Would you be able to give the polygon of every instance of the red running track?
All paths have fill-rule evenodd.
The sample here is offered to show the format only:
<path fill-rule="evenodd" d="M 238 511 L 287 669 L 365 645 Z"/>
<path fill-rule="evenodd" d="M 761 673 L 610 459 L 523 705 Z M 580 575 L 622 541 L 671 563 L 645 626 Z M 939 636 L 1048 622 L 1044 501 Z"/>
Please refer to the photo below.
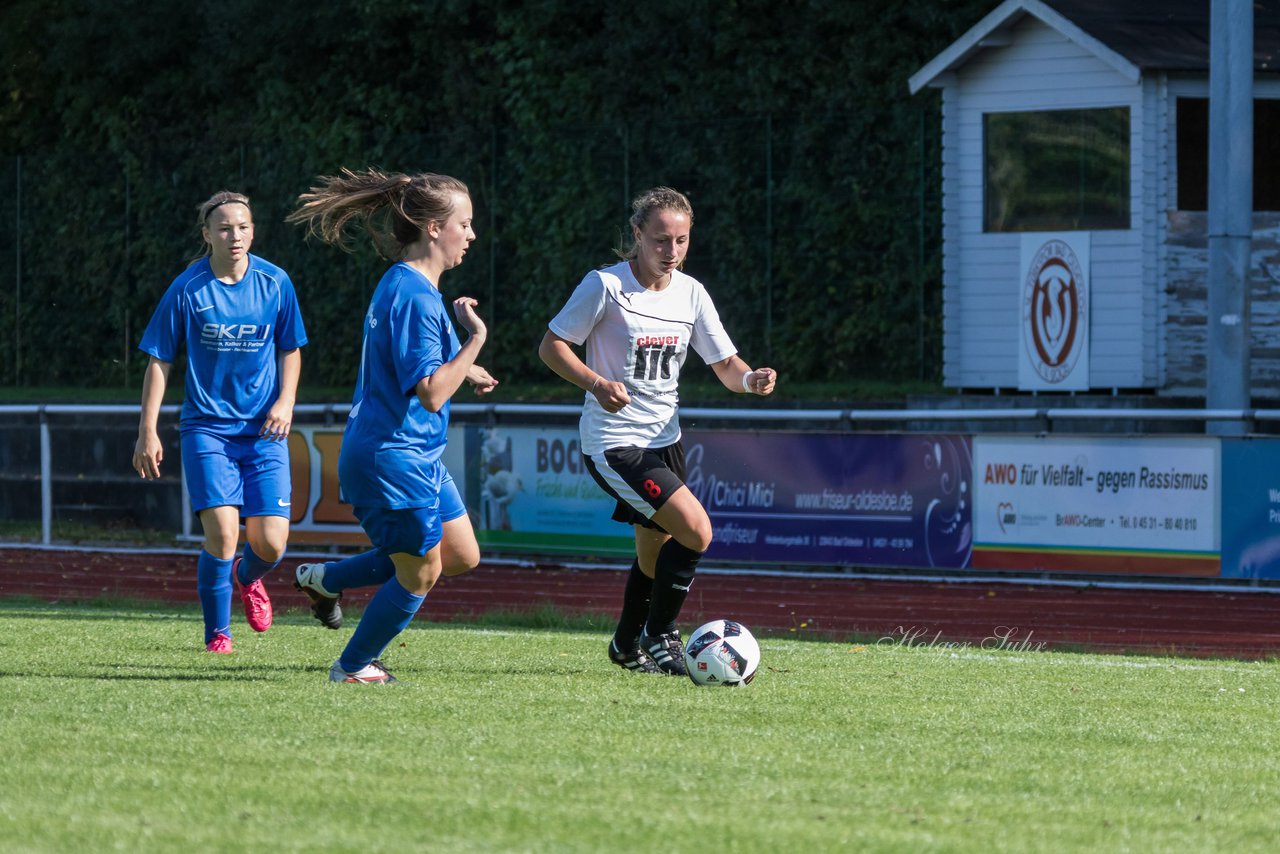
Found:
<path fill-rule="evenodd" d="M 761 576 L 702 572 L 693 588 L 680 620 L 686 631 L 705 619 L 734 617 L 762 635 L 815 637 L 866 642 L 885 637 L 917 645 L 951 643 L 999 645 L 1026 649 L 1057 648 L 1251 658 L 1280 656 L 1280 590 L 1162 590 L 963 581 L 950 582 Z M 0 548 L 0 597 L 29 596 L 52 602 L 119 597 L 196 605 L 194 554 L 169 552 L 125 552 Z M 564 613 L 601 615 L 604 627 L 610 627 L 619 605 L 626 573 L 613 569 L 578 569 L 552 565 L 485 565 L 463 576 L 440 579 L 420 617 L 443 622 L 496 612 L 518 612 L 550 607 Z M 266 581 L 278 609 L 305 608 L 308 600 L 286 583 L 299 559 L 287 559 Z M 343 603 L 362 605 L 369 592 L 349 591 Z"/>

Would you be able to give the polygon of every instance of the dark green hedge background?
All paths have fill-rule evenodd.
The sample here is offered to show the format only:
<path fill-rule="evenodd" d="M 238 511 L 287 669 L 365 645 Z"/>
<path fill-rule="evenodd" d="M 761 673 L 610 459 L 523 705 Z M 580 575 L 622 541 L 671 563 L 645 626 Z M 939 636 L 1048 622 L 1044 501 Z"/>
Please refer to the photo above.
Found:
<path fill-rule="evenodd" d="M 143 360 L 135 346 L 161 292 L 200 249 L 194 208 L 217 189 L 240 190 L 253 198 L 257 228 L 254 251 L 286 267 L 296 283 L 312 344 L 304 351 L 304 384 L 348 386 L 354 377 L 362 312 L 384 264 L 365 248 L 351 255 L 303 239 L 281 220 L 313 178 L 345 166 L 453 173 L 472 187 L 478 236 L 465 264 L 444 277 L 445 293 L 477 295 L 492 331 L 482 362 L 507 383 L 551 379 L 534 352 L 547 323 L 585 271 L 611 261 L 636 191 L 664 182 L 690 194 L 696 221 L 688 271 L 706 283 L 746 360 L 779 368 L 793 379 L 838 382 L 846 378 L 935 379 L 940 373 L 940 171 L 938 98 L 930 92 L 909 96 L 907 78 L 995 5 L 995 0 L 590 2 L 225 0 L 206 2 L 9 0 L 0 11 L 0 385 L 139 385 Z"/>

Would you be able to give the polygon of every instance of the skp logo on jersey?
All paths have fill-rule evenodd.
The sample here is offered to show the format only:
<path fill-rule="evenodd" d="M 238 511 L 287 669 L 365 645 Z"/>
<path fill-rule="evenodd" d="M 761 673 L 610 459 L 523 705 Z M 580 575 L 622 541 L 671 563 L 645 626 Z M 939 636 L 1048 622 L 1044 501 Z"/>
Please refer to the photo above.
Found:
<path fill-rule="evenodd" d="M 214 341 L 241 340 L 256 340 L 265 341 L 270 332 L 271 325 L 206 323 L 202 327 L 201 334 L 203 338 Z"/>

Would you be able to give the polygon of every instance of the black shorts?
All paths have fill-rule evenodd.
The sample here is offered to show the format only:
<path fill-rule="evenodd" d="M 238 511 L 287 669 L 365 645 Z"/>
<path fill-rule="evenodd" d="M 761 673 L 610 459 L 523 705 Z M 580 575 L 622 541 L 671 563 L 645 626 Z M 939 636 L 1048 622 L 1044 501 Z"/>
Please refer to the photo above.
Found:
<path fill-rule="evenodd" d="M 665 530 L 652 520 L 653 513 L 662 507 L 673 493 L 683 485 L 686 474 L 684 448 L 680 441 L 664 448 L 621 447 L 607 450 L 602 454 L 583 458 L 587 468 L 600 487 L 618 501 L 612 517 L 615 521 L 661 531 Z"/>

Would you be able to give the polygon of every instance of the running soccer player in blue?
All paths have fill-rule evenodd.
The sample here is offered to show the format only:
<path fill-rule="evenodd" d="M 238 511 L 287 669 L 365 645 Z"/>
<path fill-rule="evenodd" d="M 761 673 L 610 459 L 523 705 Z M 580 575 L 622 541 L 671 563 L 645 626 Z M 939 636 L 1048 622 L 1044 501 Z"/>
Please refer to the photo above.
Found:
<path fill-rule="evenodd" d="M 466 184 L 454 178 L 433 174 L 404 175 L 372 169 L 320 178 L 320 185 L 301 195 L 299 208 L 287 217 L 325 242 L 343 247 L 345 226 L 359 219 L 366 224 L 380 253 L 395 262 L 381 277 L 364 318 L 360 368 L 341 447 L 338 469 L 342 499 L 349 503 L 375 549 L 334 563 L 300 565 L 295 583 L 312 599 L 315 616 L 332 629 L 342 625 L 338 599 L 343 589 L 380 584 L 340 657 L 329 669 L 331 682 L 388 684 L 396 681 L 380 659 L 387 645 L 409 625 L 440 575 L 467 571 L 479 563 L 479 546 L 459 493 L 442 460 L 448 432 L 450 399 L 466 381 L 483 395 L 498 383 L 475 361 L 487 338 L 487 328 L 475 310 L 477 300 L 465 296 L 452 300 L 453 313 L 469 337 L 460 344 L 439 287 L 442 274 L 461 263 L 475 235 L 472 225 L 472 204 Z"/>
<path fill-rule="evenodd" d="M 158 432 L 158 415 L 170 372 L 181 347 L 186 347 L 185 396 L 180 422 L 182 461 L 193 510 L 199 515 L 205 538 L 197 563 L 197 590 L 202 607 L 206 650 L 216 653 L 232 653 L 231 612 L 232 578 L 239 589 L 248 625 L 260 633 L 272 625 L 272 607 L 261 578 L 280 562 L 287 546 L 291 499 L 291 482 L 287 440 L 292 422 L 301 362 L 299 349 L 308 342 L 292 282 L 283 269 L 249 252 L 255 232 L 248 198 L 222 190 L 199 206 L 199 225 L 207 250 L 168 286 L 143 335 L 140 348 L 150 356 L 143 382 L 139 435 L 131 462 L 143 479 L 159 478 L 164 452 Z M 241 555 L 235 556 L 242 519 L 247 538 Z"/>

